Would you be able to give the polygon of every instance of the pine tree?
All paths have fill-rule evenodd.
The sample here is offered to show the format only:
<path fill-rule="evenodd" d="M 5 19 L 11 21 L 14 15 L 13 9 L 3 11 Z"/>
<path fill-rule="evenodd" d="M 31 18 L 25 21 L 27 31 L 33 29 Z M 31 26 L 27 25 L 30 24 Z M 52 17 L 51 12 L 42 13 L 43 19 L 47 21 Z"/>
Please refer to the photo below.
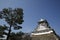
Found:
<path fill-rule="evenodd" d="M 0 19 L 3 19 L 3 17 L 8 24 L 9 24 L 9 29 L 8 27 L 9 30 L 8 31 L 7 40 L 9 40 L 10 32 L 11 34 L 11 29 L 12 27 L 16 30 L 23 28 L 20 26 L 24 20 L 23 19 L 23 9 L 21 8 L 14 8 L 16 9 L 8 8 L 4 8 L 4 10 L 3 8 L 1 12 L 0 10 Z"/>

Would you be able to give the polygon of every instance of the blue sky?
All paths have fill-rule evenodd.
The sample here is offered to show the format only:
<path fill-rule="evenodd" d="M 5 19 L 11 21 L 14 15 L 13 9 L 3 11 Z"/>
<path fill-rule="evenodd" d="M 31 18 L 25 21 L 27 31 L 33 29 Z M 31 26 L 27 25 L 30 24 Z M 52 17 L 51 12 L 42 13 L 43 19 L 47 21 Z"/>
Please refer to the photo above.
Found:
<path fill-rule="evenodd" d="M 9 8 L 7 7 L 16 8 L 23 8 L 24 12 L 24 21 L 22 25 L 23 28 L 22 29 L 23 32 L 30 32 L 34 30 L 34 28 L 36 28 L 38 24 L 36 23 L 42 18 L 46 19 L 49 23 L 52 29 L 53 28 L 56 32 L 56 33 L 60 35 L 60 30 L 59 32 L 60 28 L 60 0 L 0 0 L 0 10 L 2 10 L 4 8 Z M 6 24 L 5 21 L 4 23 L 2 19 L 0 22 L 0 24 Z"/>

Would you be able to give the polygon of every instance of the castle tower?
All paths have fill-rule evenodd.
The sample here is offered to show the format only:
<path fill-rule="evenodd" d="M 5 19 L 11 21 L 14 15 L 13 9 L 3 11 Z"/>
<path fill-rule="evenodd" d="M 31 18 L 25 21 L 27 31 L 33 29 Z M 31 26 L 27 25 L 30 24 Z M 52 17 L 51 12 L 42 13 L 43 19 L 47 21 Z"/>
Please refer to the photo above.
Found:
<path fill-rule="evenodd" d="M 38 23 L 38 25 L 36 29 L 31 33 L 32 40 L 59 40 L 59 39 L 54 30 L 50 28 L 49 24 L 48 24 L 47 20 L 43 19 L 41 19 Z"/>
<path fill-rule="evenodd" d="M 48 23 L 47 20 L 43 19 L 41 19 L 38 23 L 38 27 L 34 30 L 39 31 L 49 30 L 50 28 Z"/>

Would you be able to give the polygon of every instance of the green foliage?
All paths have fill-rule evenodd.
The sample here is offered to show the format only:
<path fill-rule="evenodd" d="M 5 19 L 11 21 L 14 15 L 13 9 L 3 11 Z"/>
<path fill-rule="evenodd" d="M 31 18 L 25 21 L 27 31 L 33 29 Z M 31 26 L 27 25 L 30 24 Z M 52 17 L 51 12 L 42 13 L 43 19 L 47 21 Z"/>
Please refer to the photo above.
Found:
<path fill-rule="evenodd" d="M 22 32 L 14 33 L 13 31 L 10 35 L 10 38 L 8 39 L 13 40 L 22 40 L 22 36 L 25 34 Z"/>
<path fill-rule="evenodd" d="M 22 28 L 21 26 L 17 26 L 17 24 L 22 24 L 23 20 L 23 10 L 20 8 L 14 8 L 16 9 L 8 8 L 9 9 L 5 8 L 1 11 L 0 12 L 0 20 L 2 18 L 3 20 L 3 17 L 8 24 L 14 26 L 12 27 L 17 27 L 15 26 Z M 18 29 L 19 29 L 19 28 L 18 27 Z"/>
<path fill-rule="evenodd" d="M 9 30 L 8 34 L 8 38 L 9 36 L 11 31 L 11 27 L 14 27 L 15 31 L 16 30 L 23 28 L 19 25 L 22 24 L 24 22 L 23 17 L 23 9 L 21 8 L 14 8 L 16 9 L 8 8 L 4 8 L 4 10 L 3 8 L 1 12 L 0 10 L 0 19 L 5 19 L 5 20 L 10 26 L 8 30 Z M 4 29 L 5 31 L 6 25 L 5 28 L 1 28 L 0 30 L 3 30 Z M 2 27 L 2 26 L 1 25 L 1 27 Z"/>
<path fill-rule="evenodd" d="M 0 31 L 3 31 L 8 29 L 6 25 L 2 26 L 1 24 L 0 27 Z"/>
<path fill-rule="evenodd" d="M 4 26 L 0 25 L 0 37 L 3 37 L 3 34 L 7 35 L 8 34 L 4 31 L 7 30 L 8 30 L 8 28 L 5 24 Z"/>

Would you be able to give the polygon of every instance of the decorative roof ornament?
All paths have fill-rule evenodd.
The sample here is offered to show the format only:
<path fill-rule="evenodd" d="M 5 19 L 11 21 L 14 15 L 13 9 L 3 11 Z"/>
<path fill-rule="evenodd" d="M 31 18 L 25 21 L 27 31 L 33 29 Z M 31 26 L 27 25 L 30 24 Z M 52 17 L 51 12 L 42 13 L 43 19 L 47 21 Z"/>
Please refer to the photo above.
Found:
<path fill-rule="evenodd" d="M 44 22 L 48 23 L 46 19 L 41 19 L 37 22 L 40 23 Z"/>
<path fill-rule="evenodd" d="M 47 21 L 44 19 L 40 19 L 40 23 L 42 21 Z"/>

